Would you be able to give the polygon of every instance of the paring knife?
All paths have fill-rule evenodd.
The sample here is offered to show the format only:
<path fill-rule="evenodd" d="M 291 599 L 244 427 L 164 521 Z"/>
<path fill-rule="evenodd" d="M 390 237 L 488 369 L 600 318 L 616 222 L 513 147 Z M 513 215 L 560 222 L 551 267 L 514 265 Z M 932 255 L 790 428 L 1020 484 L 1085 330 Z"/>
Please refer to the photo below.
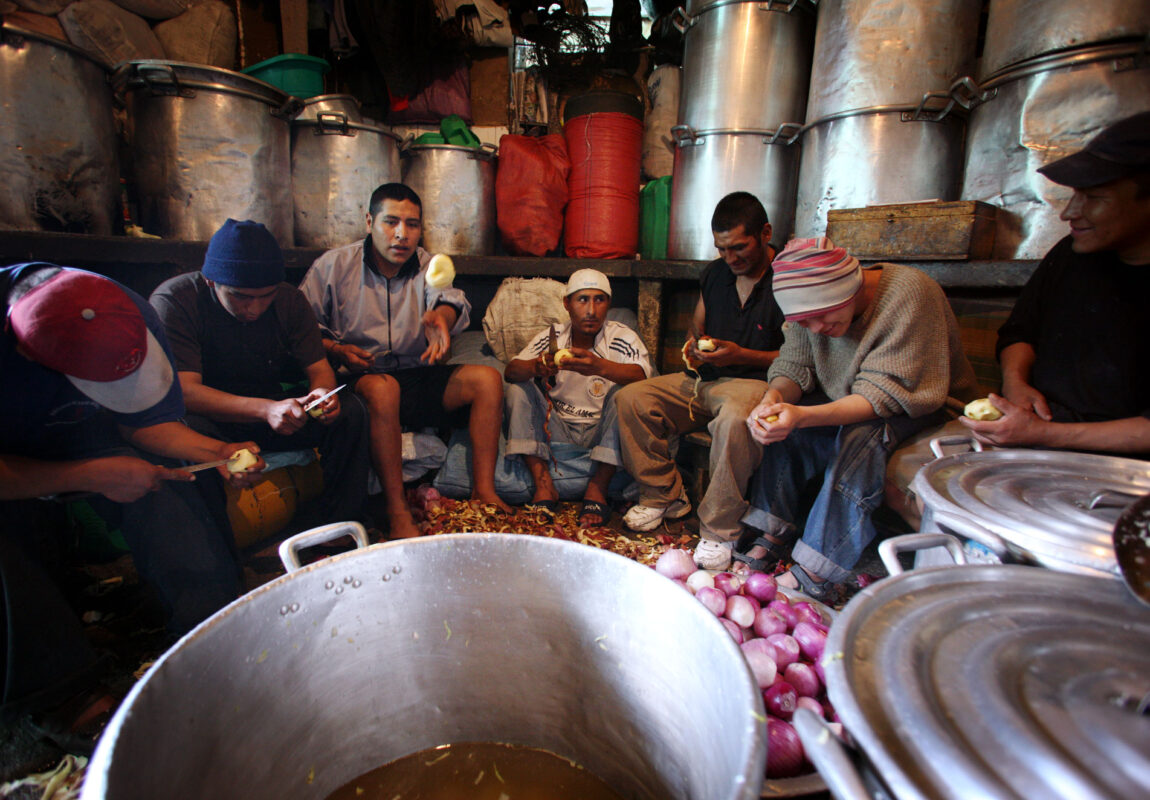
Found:
<path fill-rule="evenodd" d="M 303 409 L 305 412 L 309 412 L 346 387 L 346 383 L 339 386 L 307 404 Z"/>
<path fill-rule="evenodd" d="M 226 464 L 232 459 L 228 458 L 214 461 L 206 462 L 189 466 L 184 466 L 175 468 L 186 472 L 197 472 L 203 470 L 221 466 Z"/>

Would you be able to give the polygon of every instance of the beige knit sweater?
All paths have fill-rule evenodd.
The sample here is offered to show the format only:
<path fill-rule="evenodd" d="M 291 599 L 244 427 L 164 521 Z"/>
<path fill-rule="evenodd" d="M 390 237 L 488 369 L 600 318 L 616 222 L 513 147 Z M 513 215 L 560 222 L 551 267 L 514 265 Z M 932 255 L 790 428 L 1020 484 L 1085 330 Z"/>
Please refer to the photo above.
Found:
<path fill-rule="evenodd" d="M 792 322 L 784 326 L 785 341 L 769 372 L 769 380 L 782 375 L 797 383 L 805 394 L 820 389 L 833 401 L 852 393 L 864 396 L 880 418 L 903 414 L 915 418 L 935 411 L 945 403 L 948 396 L 964 403 L 979 396 L 975 375 L 962 349 L 957 321 L 940 286 L 922 271 L 907 266 L 886 263 L 870 266 L 883 270 L 872 301 L 842 337 L 834 338 L 812 333 Z"/>

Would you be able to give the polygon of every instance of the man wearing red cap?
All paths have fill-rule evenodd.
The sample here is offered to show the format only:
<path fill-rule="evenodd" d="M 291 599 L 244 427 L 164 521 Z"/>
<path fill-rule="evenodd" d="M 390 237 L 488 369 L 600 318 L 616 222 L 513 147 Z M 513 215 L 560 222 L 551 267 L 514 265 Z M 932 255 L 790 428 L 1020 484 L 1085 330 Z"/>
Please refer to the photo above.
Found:
<path fill-rule="evenodd" d="M 258 450 L 254 443 L 226 443 L 197 434 L 182 423 L 184 408 L 160 322 L 147 302 L 115 282 L 94 273 L 31 262 L 0 270 L 0 292 L 6 301 L 6 321 L 0 341 L 0 375 L 7 392 L 0 409 L 0 607 L 6 628 L 4 711 L 22 704 L 45 709 L 90 682 L 96 659 L 67 603 L 23 547 L 53 507 L 39 498 L 83 493 L 95 509 L 120 526 L 141 576 L 154 584 L 170 616 L 169 629 L 180 635 L 239 595 L 242 586 L 219 480 L 202 473 L 200 478 L 179 469 L 176 459 L 201 462 L 225 459 L 243 446 Z M 228 479 L 243 486 L 249 478 L 238 474 Z"/>
<path fill-rule="evenodd" d="M 976 378 L 961 348 L 957 323 L 941 287 L 921 271 L 896 264 L 882 264 L 863 270 L 857 260 L 825 238 L 791 240 L 773 262 L 773 294 L 788 322 L 781 351 L 769 369 L 769 389 L 745 421 L 752 435 L 763 448 L 763 460 L 752 482 L 751 508 L 742 521 L 763 534 L 744 544 L 741 560 L 751 569 L 769 569 L 791 546 L 795 565 L 779 584 L 801 589 L 816 599 L 828 599 L 829 584 L 845 581 L 876 532 L 870 517 L 882 500 L 886 463 L 898 443 L 915 432 L 944 421 L 943 406 L 950 397 L 961 403 L 976 398 Z M 816 497 L 807 504 L 807 487 L 821 484 Z"/>
<path fill-rule="evenodd" d="M 1074 190 L 1060 217 L 1069 223 L 1071 233 L 1049 252 L 1031 277 L 999 333 L 997 348 L 1003 375 L 1002 393 L 989 399 L 1004 415 L 994 422 L 959 418 L 982 443 L 1005 446 L 1026 446 L 1150 456 L 1150 340 L 1145 331 L 1147 300 L 1150 295 L 1150 112 L 1143 112 L 1108 126 L 1079 151 L 1037 170 L 1049 179 Z"/>

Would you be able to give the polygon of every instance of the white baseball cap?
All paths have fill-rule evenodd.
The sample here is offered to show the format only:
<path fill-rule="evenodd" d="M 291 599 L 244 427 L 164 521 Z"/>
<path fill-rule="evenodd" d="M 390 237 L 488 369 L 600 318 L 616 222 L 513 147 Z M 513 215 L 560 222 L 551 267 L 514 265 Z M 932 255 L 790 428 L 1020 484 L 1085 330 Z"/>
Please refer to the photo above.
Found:
<path fill-rule="evenodd" d="M 569 296 L 579 291 L 591 289 L 601 291 L 610 297 L 612 293 L 608 278 L 602 273 L 593 269 L 585 268 L 578 270 L 571 275 L 566 286 L 565 296 Z"/>

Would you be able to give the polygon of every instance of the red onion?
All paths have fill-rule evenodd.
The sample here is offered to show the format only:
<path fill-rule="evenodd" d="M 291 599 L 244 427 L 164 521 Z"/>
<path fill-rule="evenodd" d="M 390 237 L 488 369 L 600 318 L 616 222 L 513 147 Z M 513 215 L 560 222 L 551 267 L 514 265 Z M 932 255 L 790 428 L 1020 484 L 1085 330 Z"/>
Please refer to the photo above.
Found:
<path fill-rule="evenodd" d="M 767 608 L 774 611 L 782 617 L 786 623 L 788 629 L 793 628 L 797 620 L 797 616 L 796 612 L 789 602 L 779 596 L 768 604 Z"/>
<path fill-rule="evenodd" d="M 821 686 L 818 676 L 810 665 L 800 662 L 796 662 L 785 667 L 784 679 L 794 687 L 796 692 L 800 697 L 815 698 L 819 693 Z"/>
<path fill-rule="evenodd" d="M 824 621 L 820 612 L 815 606 L 805 600 L 792 604 L 796 614 L 796 622 L 800 622 L 804 621 L 820 625 L 824 625 Z"/>
<path fill-rule="evenodd" d="M 703 587 L 698 589 L 695 596 L 709 610 L 716 616 L 721 617 L 725 612 L 727 599 L 724 593 L 712 587 Z"/>
<path fill-rule="evenodd" d="M 743 653 L 760 689 L 766 689 L 774 684 L 777 676 L 777 666 L 773 658 L 759 650 L 743 648 Z"/>
<path fill-rule="evenodd" d="M 720 572 L 714 576 L 714 586 L 725 593 L 729 597 L 738 594 L 743 583 L 742 579 L 738 576 L 728 572 Z"/>
<path fill-rule="evenodd" d="M 726 597 L 724 616 L 742 628 L 750 628 L 755 620 L 755 612 L 748 598 L 738 595 Z"/>
<path fill-rule="evenodd" d="M 744 593 L 754 597 L 762 603 L 768 603 L 776 598 L 777 586 L 774 577 L 763 573 L 755 572 L 748 576 L 744 585 Z"/>
<path fill-rule="evenodd" d="M 744 597 L 751 605 L 755 613 L 757 614 L 761 608 L 761 603 L 757 599 L 752 596 L 744 594 L 739 595 Z"/>
<path fill-rule="evenodd" d="M 744 652 L 751 650 L 759 651 L 767 655 L 774 661 L 776 657 L 776 652 L 774 647 L 766 639 L 760 638 L 749 638 L 744 641 L 741 646 Z"/>
<path fill-rule="evenodd" d="M 783 720 L 790 720 L 797 705 L 798 695 L 793 686 L 780 677 L 776 677 L 773 683 L 763 690 L 763 700 L 767 712 Z"/>
<path fill-rule="evenodd" d="M 693 593 L 697 593 L 698 589 L 705 587 L 714 588 L 714 577 L 708 572 L 704 570 L 696 570 L 687 577 L 686 582 L 688 589 Z"/>
<path fill-rule="evenodd" d="M 802 770 L 805 758 L 801 742 L 795 729 L 786 721 L 768 717 L 767 724 L 767 736 L 768 740 L 766 774 L 767 778 L 787 778 L 797 776 Z"/>
<path fill-rule="evenodd" d="M 827 634 L 808 622 L 799 622 L 794 627 L 792 634 L 803 654 L 814 661 L 818 661 L 822 657 L 825 647 Z"/>
<path fill-rule="evenodd" d="M 775 648 L 777 653 L 776 660 L 780 669 L 784 669 L 791 664 L 799 660 L 800 647 L 798 643 L 791 635 L 780 633 L 768 636 L 767 639 Z"/>
<path fill-rule="evenodd" d="M 757 612 L 753 626 L 755 633 L 760 636 L 765 638 L 775 634 L 785 633 L 787 629 L 786 621 L 779 615 L 768 607 L 766 607 Z"/>
<path fill-rule="evenodd" d="M 727 619 L 721 617 L 720 621 L 737 644 L 743 644 L 745 638 L 742 630 L 739 626 Z"/>
<path fill-rule="evenodd" d="M 797 699 L 796 704 L 796 710 L 799 708 L 806 708 L 814 713 L 820 718 L 824 718 L 824 710 L 822 705 L 817 700 L 812 697 L 799 695 Z"/>
<path fill-rule="evenodd" d="M 660 574 L 672 579 L 685 579 L 697 570 L 692 554 L 685 550 L 672 548 L 660 555 L 655 565 L 655 570 Z"/>

